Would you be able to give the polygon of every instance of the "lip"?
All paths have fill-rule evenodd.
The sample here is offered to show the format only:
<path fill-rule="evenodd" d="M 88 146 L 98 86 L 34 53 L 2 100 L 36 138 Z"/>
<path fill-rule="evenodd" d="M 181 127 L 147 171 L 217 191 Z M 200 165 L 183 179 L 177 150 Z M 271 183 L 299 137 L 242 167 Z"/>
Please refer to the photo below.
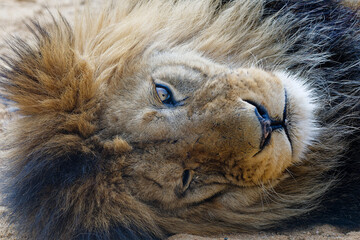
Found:
<path fill-rule="evenodd" d="M 249 103 L 255 106 L 255 113 L 261 125 L 262 132 L 262 136 L 259 147 L 260 151 L 255 154 L 254 156 L 261 152 L 270 142 L 272 134 L 274 131 L 283 129 L 290 143 L 292 149 L 292 144 L 288 129 L 288 126 L 287 121 L 288 123 L 287 115 L 288 101 L 286 89 L 285 90 L 285 102 L 283 112 L 283 116 L 281 121 L 272 119 L 269 115 L 265 107 L 252 101 L 246 101 Z"/>
<path fill-rule="evenodd" d="M 290 136 L 288 128 L 289 124 L 288 114 L 287 109 L 288 111 L 288 101 L 287 92 L 285 88 L 285 103 L 283 113 L 283 118 L 282 125 L 286 135 L 290 144 L 291 150 L 293 149 L 292 141 Z"/>

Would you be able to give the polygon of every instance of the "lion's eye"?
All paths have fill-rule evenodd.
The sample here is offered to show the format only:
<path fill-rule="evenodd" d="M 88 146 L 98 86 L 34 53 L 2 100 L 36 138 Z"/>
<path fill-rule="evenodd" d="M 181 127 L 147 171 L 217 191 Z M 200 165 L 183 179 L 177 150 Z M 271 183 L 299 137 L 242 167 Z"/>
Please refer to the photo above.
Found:
<path fill-rule="evenodd" d="M 162 87 L 156 87 L 156 90 L 159 97 L 162 102 L 168 101 L 171 96 L 171 95 L 168 91 L 168 90 Z"/>
<path fill-rule="evenodd" d="M 170 89 L 166 86 L 158 84 L 156 84 L 156 91 L 158 96 L 162 103 L 168 105 L 175 106 L 177 102 L 173 99 L 173 95 Z"/>

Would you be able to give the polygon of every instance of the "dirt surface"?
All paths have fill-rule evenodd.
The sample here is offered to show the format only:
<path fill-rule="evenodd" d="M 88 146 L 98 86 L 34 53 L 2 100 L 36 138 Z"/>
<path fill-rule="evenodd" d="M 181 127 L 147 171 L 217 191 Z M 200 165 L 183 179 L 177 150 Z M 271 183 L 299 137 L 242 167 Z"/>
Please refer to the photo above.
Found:
<path fill-rule="evenodd" d="M 9 38 L 9 34 L 16 35 L 29 39 L 29 35 L 26 29 L 24 22 L 29 19 L 35 17 L 40 18 L 47 13 L 48 9 L 51 11 L 59 9 L 63 15 L 71 21 L 76 8 L 73 0 L 0 0 L 0 54 L 7 54 L 6 45 L 4 39 Z M 257 240 L 261 239 L 282 240 L 299 240 L 308 239 L 315 240 L 340 239 L 353 240 L 360 239 L 360 232 L 346 232 L 331 226 L 325 225 L 323 226 L 315 226 L 308 229 L 304 229 L 290 230 L 286 232 L 279 233 L 269 232 L 261 232 L 252 234 L 221 235 L 213 237 L 203 237 L 184 234 L 181 234 L 170 237 L 169 240 L 238 240 L 242 239 Z M 0 206 L 0 240 L 19 239 L 16 235 L 12 227 L 5 221 L 6 209 L 4 206 Z M 11 108 L 0 99 L 0 133 L 2 129 L 11 118 Z M 348 0 L 348 2 L 355 5 L 356 1 L 352 0 Z M 79 2 L 81 8 L 84 1 Z M 0 168 L 3 167 L 0 161 Z M 102 1 L 96 0 L 97 3 Z"/>

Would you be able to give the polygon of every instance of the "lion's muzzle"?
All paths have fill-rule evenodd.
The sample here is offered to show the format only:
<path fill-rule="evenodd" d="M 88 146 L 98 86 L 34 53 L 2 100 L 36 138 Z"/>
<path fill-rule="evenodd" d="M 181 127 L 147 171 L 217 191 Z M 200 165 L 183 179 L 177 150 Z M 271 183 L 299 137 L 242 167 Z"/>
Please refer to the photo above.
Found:
<path fill-rule="evenodd" d="M 192 123 L 193 134 L 195 134 L 196 143 L 192 145 L 191 155 L 195 157 L 199 162 L 207 164 L 217 170 L 222 169 L 231 181 L 241 184 L 255 184 L 275 178 L 282 172 L 284 166 L 289 164 L 285 162 L 291 161 L 291 152 L 285 132 L 284 110 L 285 106 L 285 91 L 281 81 L 274 74 L 257 69 L 238 69 L 237 71 L 219 75 L 211 78 L 195 93 L 189 104 L 188 116 Z M 283 151 L 284 155 L 278 156 L 279 149 Z M 196 154 L 201 151 L 201 156 Z"/>

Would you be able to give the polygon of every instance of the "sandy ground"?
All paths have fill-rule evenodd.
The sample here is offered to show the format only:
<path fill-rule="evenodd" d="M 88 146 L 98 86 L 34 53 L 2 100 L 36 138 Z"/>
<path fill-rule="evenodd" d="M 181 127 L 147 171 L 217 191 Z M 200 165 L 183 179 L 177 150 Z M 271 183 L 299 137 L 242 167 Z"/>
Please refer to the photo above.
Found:
<path fill-rule="evenodd" d="M 19 35 L 25 38 L 29 37 L 25 27 L 24 20 L 34 17 L 40 17 L 46 13 L 48 9 L 53 10 L 58 8 L 62 13 L 66 17 L 71 21 L 75 11 L 73 0 L 64 0 L 60 1 L 54 0 L 0 0 L 0 54 L 7 54 L 4 38 L 10 36 L 8 34 Z M 203 237 L 184 234 L 181 234 L 170 237 L 169 240 L 238 240 L 242 239 L 257 240 L 261 239 L 282 240 L 297 240 L 310 239 L 314 240 L 341 239 L 353 240 L 360 239 L 360 232 L 346 232 L 331 226 L 325 225 L 323 226 L 316 226 L 306 229 L 291 230 L 279 233 L 273 232 L 261 232 L 254 234 L 223 235 L 212 237 Z M 7 224 L 4 218 L 6 214 L 6 208 L 0 205 L 0 240 L 18 239 L 12 227 Z M 0 98 L 0 133 L 3 127 L 8 122 L 11 117 L 5 104 L 2 104 Z M 357 1 L 352 0 L 347 0 L 353 4 Z M 0 161 L 0 168 L 2 167 Z M 100 2 L 100 0 L 94 0 Z"/>

